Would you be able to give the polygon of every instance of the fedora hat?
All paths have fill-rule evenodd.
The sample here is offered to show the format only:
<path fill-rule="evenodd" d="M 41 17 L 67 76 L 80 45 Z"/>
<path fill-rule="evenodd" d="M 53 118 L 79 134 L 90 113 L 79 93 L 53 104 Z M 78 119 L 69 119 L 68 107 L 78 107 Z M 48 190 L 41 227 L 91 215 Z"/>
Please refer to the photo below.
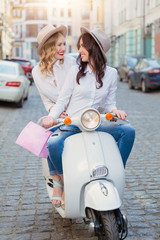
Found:
<path fill-rule="evenodd" d="M 81 27 L 81 29 L 80 29 L 82 34 L 85 33 L 89 33 L 94 39 L 98 45 L 105 59 L 107 60 L 106 55 L 106 54 L 110 48 L 110 40 L 105 33 L 105 32 L 100 29 L 97 29 L 90 31 L 86 28 L 85 27 Z"/>
<path fill-rule="evenodd" d="M 39 54 L 42 47 L 48 39 L 56 33 L 59 32 L 63 34 L 65 37 L 67 33 L 67 28 L 65 26 L 61 26 L 57 28 L 50 24 L 47 25 L 43 28 L 42 28 L 38 34 L 37 39 L 39 45 L 38 46 L 38 52 Z"/>

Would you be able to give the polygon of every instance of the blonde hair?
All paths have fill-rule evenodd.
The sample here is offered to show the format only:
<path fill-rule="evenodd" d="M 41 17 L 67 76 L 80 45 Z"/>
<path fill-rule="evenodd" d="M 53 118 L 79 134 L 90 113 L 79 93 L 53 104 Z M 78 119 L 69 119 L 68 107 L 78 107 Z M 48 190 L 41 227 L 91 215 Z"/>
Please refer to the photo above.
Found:
<path fill-rule="evenodd" d="M 57 51 L 56 46 L 56 44 L 60 35 L 63 35 L 59 32 L 57 33 L 56 33 L 47 40 L 43 46 L 40 52 L 39 57 L 40 55 L 40 59 L 39 66 L 41 71 L 44 76 L 46 76 L 48 71 L 51 74 L 53 74 L 53 65 L 55 64 L 56 60 L 54 57 Z M 60 64 L 62 64 L 64 63 L 64 59 L 62 59 L 61 61 L 60 59 Z"/>

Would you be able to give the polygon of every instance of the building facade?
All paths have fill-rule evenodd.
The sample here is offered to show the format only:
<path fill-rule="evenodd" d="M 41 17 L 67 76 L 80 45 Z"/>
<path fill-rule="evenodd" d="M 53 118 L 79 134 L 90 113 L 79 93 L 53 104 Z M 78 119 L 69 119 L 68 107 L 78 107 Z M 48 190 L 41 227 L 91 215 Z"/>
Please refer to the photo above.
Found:
<path fill-rule="evenodd" d="M 91 14 L 91 29 L 99 28 L 103 30 L 104 30 L 104 11 L 105 13 L 104 5 L 106 0 L 91 0 L 90 4 Z"/>
<path fill-rule="evenodd" d="M 116 67 L 119 65 L 121 57 L 124 55 L 140 55 L 148 57 L 160 57 L 160 49 L 159 45 L 160 39 L 160 0 L 134 0 L 136 1 L 128 0 L 104 0 L 104 29 L 106 33 L 110 36 L 111 42 L 111 48 L 108 54 L 108 60 L 109 64 Z"/>
<path fill-rule="evenodd" d="M 38 60 L 37 51 L 37 45 L 38 47 L 37 39 L 37 35 L 41 28 L 42 28 L 49 23 L 57 27 L 61 25 L 65 25 L 68 29 L 67 42 L 67 52 L 76 51 L 76 44 L 80 30 L 81 25 L 88 27 L 90 27 L 90 0 L 83 0 L 79 1 L 71 0 L 14 0 L 14 18 L 13 22 L 15 35 L 14 56 L 18 56 Z"/>
<path fill-rule="evenodd" d="M 12 51 L 13 47 L 14 37 L 12 21 L 13 4 L 13 0 L 0 0 L 0 59 L 5 59 L 7 55 L 10 56 L 12 55 Z"/>

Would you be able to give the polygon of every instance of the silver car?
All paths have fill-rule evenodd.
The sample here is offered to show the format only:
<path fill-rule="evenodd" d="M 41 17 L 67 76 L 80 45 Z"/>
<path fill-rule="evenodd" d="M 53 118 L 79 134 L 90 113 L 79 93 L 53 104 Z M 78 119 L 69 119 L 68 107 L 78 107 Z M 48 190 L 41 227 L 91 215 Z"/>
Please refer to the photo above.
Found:
<path fill-rule="evenodd" d="M 15 63 L 10 61 L 6 61 L 0 60 L 0 101 L 15 102 L 17 107 L 23 107 L 23 102 L 28 98 L 29 88 L 30 82 L 25 75 L 24 71 L 18 63 Z"/>

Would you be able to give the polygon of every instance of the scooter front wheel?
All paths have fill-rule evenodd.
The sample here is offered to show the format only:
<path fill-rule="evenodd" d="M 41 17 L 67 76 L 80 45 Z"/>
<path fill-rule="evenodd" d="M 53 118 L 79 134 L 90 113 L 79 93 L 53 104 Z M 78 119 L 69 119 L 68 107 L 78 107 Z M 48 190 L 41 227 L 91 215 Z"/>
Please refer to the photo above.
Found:
<path fill-rule="evenodd" d="M 105 211 L 103 212 L 99 212 L 99 216 L 102 227 L 102 232 L 103 230 L 104 234 L 103 236 L 99 236 L 99 240 L 119 240 L 119 235 L 118 226 L 114 212 L 115 211 Z"/>

